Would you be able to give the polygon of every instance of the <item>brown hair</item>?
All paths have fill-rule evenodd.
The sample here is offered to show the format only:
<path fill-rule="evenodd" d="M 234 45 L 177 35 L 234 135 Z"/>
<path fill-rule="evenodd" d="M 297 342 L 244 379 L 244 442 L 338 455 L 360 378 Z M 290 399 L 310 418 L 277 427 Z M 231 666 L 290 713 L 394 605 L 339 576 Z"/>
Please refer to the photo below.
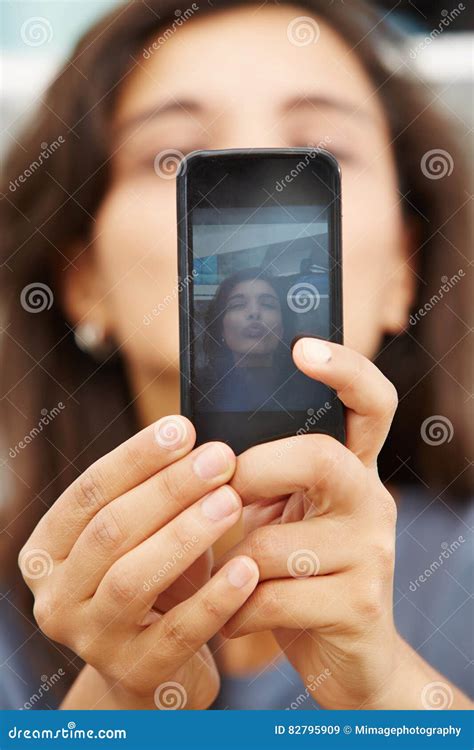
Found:
<path fill-rule="evenodd" d="M 93 218 L 106 193 L 110 181 L 109 123 L 121 83 L 136 66 L 135 60 L 159 29 L 177 20 L 174 0 L 150 0 L 121 7 L 96 24 L 79 42 L 72 55 L 50 87 L 32 125 L 18 137 L 23 147 L 12 151 L 6 165 L 1 214 L 3 228 L 1 286 L 5 320 L 1 356 L 1 419 L 6 463 L 1 470 L 7 497 L 4 504 L 2 555 L 8 572 L 8 586 L 18 593 L 27 590 L 17 572 L 16 554 L 42 515 L 80 472 L 138 429 L 132 396 L 118 352 L 99 364 L 75 345 L 72 331 L 56 295 L 57 278 L 66 264 L 75 262 L 70 250 L 77 241 L 86 247 L 93 239 Z M 426 95 L 415 82 L 392 74 L 380 60 L 377 46 L 398 44 L 398 38 L 365 3 L 356 1 L 347 6 L 312 0 L 296 3 L 334 27 L 359 59 L 377 91 L 389 123 L 404 211 L 418 224 L 417 273 L 420 281 L 414 312 L 422 308 L 462 269 L 467 275 L 469 247 L 468 212 L 462 161 L 452 124 L 446 124 L 430 105 Z M 431 491 L 462 495 L 469 487 L 465 457 L 469 455 L 465 381 L 467 374 L 465 338 L 469 316 L 467 279 L 463 278 L 447 302 L 440 301 L 434 314 L 421 315 L 405 334 L 384 342 L 376 362 L 398 388 L 401 405 L 380 461 L 382 476 L 394 482 L 425 483 Z M 440 447 L 420 439 L 420 428 L 425 418 L 441 414 L 453 426 L 454 438 Z M 455 169 L 442 179 L 427 179 L 419 165 L 429 151 L 442 148 L 449 153 Z M 41 151 L 61 138 L 62 142 L 48 157 L 46 166 L 31 169 Z M 245 4 L 248 0 L 219 0 L 200 14 Z M 36 303 L 28 285 L 40 286 Z M 23 611 L 32 621 L 30 599 Z M 44 310 L 37 315 L 30 311 L 37 304 Z"/>

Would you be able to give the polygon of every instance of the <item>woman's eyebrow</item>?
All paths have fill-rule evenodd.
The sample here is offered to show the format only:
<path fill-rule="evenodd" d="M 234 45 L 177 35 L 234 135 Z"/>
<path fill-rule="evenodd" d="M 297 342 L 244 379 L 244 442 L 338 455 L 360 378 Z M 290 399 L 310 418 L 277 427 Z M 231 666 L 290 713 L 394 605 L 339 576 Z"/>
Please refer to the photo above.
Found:
<path fill-rule="evenodd" d="M 161 103 L 124 120 L 116 125 L 116 134 L 120 134 L 132 127 L 165 115 L 174 114 L 178 114 L 187 117 L 202 113 L 205 108 L 197 100 L 185 99 L 174 99 L 170 101 Z"/>
<path fill-rule="evenodd" d="M 261 293 L 258 295 L 259 299 L 266 298 L 275 299 L 273 300 L 278 300 L 278 298 L 276 294 L 272 293 Z"/>
<path fill-rule="evenodd" d="M 172 100 L 157 104 L 152 107 L 122 121 L 117 124 L 115 130 L 117 136 L 130 128 L 166 115 L 179 115 L 193 119 L 194 115 L 202 114 L 205 110 L 205 106 L 196 99 L 184 98 Z M 282 108 L 286 113 L 304 109 L 327 109 L 353 116 L 357 116 L 367 120 L 373 120 L 372 115 L 358 104 L 325 95 L 310 94 L 306 95 L 293 97 L 286 101 Z"/>
<path fill-rule="evenodd" d="M 361 105 L 355 102 L 350 102 L 339 98 L 323 95 L 311 94 L 313 95 L 296 96 L 286 101 L 283 108 L 286 112 L 295 111 L 299 109 L 326 109 L 331 110 L 352 116 L 357 116 L 364 119 L 373 120 L 373 115 L 366 109 L 361 107 Z"/>

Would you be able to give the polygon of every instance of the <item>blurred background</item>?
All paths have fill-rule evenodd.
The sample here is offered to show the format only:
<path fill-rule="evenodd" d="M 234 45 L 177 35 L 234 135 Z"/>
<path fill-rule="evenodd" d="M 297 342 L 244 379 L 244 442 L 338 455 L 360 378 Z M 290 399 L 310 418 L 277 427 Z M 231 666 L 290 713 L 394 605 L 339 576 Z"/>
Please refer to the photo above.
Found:
<path fill-rule="evenodd" d="M 114 7 L 126 4 L 127 0 L 0 0 L 0 41 L 2 49 L 2 67 L 0 100 L 2 123 L 0 142 L 0 153 L 15 142 L 15 133 L 24 119 L 34 112 L 34 105 L 64 59 L 69 59 L 75 42 L 91 23 Z M 438 2 L 430 0 L 392 1 L 373 3 L 391 23 L 408 32 L 407 48 L 401 52 L 401 60 L 392 60 L 395 66 L 401 63 L 433 89 L 441 106 L 463 125 L 462 131 L 467 134 L 466 148 L 472 152 L 473 90 L 473 65 L 474 15 L 469 0 L 459 3 L 453 0 Z"/>

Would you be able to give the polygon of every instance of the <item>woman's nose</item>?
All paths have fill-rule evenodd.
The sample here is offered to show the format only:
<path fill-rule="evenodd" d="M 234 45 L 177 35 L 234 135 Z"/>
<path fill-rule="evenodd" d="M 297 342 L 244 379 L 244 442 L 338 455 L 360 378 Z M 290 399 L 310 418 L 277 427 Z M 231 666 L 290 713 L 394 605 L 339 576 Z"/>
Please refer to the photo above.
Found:
<path fill-rule="evenodd" d="M 257 306 L 253 306 L 249 308 L 248 315 L 249 318 L 256 319 L 260 318 L 261 313 L 260 312 L 260 308 Z"/>

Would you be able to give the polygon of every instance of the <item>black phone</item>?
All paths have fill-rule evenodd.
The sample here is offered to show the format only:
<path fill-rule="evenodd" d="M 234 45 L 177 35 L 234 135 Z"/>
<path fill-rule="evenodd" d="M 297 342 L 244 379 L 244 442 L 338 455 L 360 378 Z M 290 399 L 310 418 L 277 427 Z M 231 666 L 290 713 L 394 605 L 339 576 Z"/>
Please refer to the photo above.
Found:
<path fill-rule="evenodd" d="M 194 151 L 182 159 L 177 170 L 177 191 L 181 412 L 193 422 L 197 433 L 197 446 L 212 439 L 227 442 L 237 454 L 258 443 L 308 433 L 326 433 L 344 442 L 344 407 L 333 390 L 300 372 L 290 356 L 293 343 L 302 336 L 312 336 L 343 343 L 342 311 L 341 203 L 340 168 L 331 153 L 310 147 L 281 149 L 241 149 Z"/>

